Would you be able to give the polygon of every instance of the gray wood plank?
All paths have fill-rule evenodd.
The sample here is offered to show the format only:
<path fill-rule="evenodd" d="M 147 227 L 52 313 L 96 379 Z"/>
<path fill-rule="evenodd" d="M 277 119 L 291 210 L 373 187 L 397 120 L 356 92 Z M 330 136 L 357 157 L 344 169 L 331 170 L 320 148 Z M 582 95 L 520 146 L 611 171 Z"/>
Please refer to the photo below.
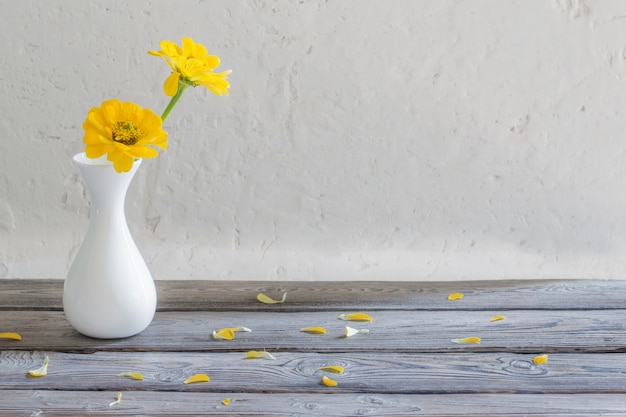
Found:
<path fill-rule="evenodd" d="M 0 356 L 0 391 L 13 389 L 106 391 L 144 390 L 170 392 L 174 391 L 228 393 L 233 392 L 262 393 L 297 393 L 442 394 L 475 394 L 502 393 L 537 394 L 602 393 L 625 394 L 626 354 L 601 355 L 597 354 L 552 354 L 545 365 L 532 364 L 532 354 L 490 353 L 407 354 L 389 353 L 306 353 L 274 352 L 275 360 L 246 360 L 244 352 L 204 353 L 157 352 L 151 353 L 129 352 L 102 352 L 86 355 L 53 352 L 1 351 Z M 39 368 L 46 354 L 50 359 L 47 377 L 31 378 L 27 376 L 28 370 Z M 211 382 L 191 385 L 182 384 L 185 379 L 196 373 L 205 373 L 211 378 Z M 319 371 L 320 366 L 341 365 L 346 371 L 340 375 Z M 116 376 L 120 373 L 130 371 L 143 373 L 144 381 L 138 381 Z M 321 384 L 322 376 L 327 376 L 339 382 L 336 387 L 327 387 Z"/>
<path fill-rule="evenodd" d="M 148 329 L 134 337 L 116 340 L 101 340 L 84 337 L 73 330 L 61 312 L 35 311 L 2 311 L 1 331 L 14 331 L 23 335 L 23 341 L 0 340 L 0 349 L 70 351 L 78 352 L 138 350 L 143 351 L 224 351 L 257 349 L 328 352 L 363 351 L 428 352 L 478 352 L 503 351 L 523 353 L 528 352 L 626 352 L 626 310 L 550 311 L 518 310 L 506 312 L 505 321 L 490 322 L 490 317 L 500 311 L 421 311 L 413 312 L 384 310 L 369 312 L 375 320 L 371 323 L 357 323 L 338 320 L 338 312 L 217 312 L 160 312 Z M 250 333 L 238 333 L 233 341 L 214 340 L 211 336 L 212 331 L 224 327 L 246 326 L 254 331 Z M 347 338 L 342 337 L 346 325 L 369 329 L 370 333 Z M 325 335 L 312 335 L 301 332 L 301 327 L 324 326 L 329 332 Z M 451 339 L 475 336 L 482 338 L 481 344 L 454 344 Z"/>
<path fill-rule="evenodd" d="M 588 394 L 566 395 L 513 395 L 507 394 L 455 395 L 339 394 L 333 395 L 292 393 L 272 394 L 240 393 L 236 392 L 212 393 L 169 392 L 169 393 L 124 390 L 121 403 L 111 407 L 107 405 L 115 399 L 115 391 L 95 392 L 17 390 L 0 392 L 0 417 L 38 416 L 47 417 L 66 417 L 100 415 L 125 416 L 254 416 L 258 417 L 281 416 L 320 416 L 329 417 L 362 415 L 384 417 L 420 416 L 425 417 L 462 416 L 484 417 L 491 416 L 573 417 L 590 416 L 623 417 L 626 413 L 626 405 L 622 395 Z M 226 397 L 232 398 L 228 407 L 221 404 Z"/>
<path fill-rule="evenodd" d="M 607 309 L 622 308 L 626 299 L 626 280 L 505 280 L 499 281 L 437 282 L 301 282 L 215 281 L 156 281 L 159 295 L 158 309 L 162 311 L 183 310 L 228 311 L 310 311 L 354 309 L 456 310 L 507 309 Z M 26 280 L 0 279 L 0 310 L 62 310 L 62 280 Z M 278 305 L 262 305 L 255 300 L 259 291 L 277 297 L 288 291 L 287 303 Z M 462 292 L 466 296 L 461 300 L 451 302 L 446 299 L 450 292 Z"/>

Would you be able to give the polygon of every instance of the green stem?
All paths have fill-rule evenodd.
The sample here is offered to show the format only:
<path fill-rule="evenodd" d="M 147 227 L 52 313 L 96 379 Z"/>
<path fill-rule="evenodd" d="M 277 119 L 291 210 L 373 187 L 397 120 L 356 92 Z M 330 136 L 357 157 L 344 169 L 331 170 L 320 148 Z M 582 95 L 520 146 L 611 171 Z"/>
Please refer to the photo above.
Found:
<path fill-rule="evenodd" d="M 187 87 L 189 86 L 188 84 L 179 82 L 178 89 L 176 93 L 171 99 L 168 105 L 164 111 L 161 117 L 162 121 L 164 122 L 167 117 L 178 101 Z"/>

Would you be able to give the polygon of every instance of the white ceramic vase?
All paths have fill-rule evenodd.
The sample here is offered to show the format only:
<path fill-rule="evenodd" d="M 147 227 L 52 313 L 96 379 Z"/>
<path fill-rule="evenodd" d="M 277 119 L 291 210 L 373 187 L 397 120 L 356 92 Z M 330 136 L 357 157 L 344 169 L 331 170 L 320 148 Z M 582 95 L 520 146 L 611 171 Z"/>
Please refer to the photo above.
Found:
<path fill-rule="evenodd" d="M 142 160 L 136 160 L 130 172 L 118 173 L 106 158 L 90 159 L 81 153 L 74 156 L 73 161 L 78 167 L 89 190 L 91 199 L 90 220 L 88 231 L 68 273 L 64 286 L 63 303 L 66 318 L 77 331 L 87 336 L 104 339 L 121 338 L 136 335 L 149 326 L 155 314 L 157 297 L 155 285 L 151 274 L 131 235 L 126 221 L 124 205 L 126 192 Z"/>

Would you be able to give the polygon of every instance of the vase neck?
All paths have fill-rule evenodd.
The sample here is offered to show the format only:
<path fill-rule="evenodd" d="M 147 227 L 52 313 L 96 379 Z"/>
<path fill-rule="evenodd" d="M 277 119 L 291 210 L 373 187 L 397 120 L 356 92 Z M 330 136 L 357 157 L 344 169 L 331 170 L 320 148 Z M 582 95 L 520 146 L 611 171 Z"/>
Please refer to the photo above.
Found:
<path fill-rule="evenodd" d="M 124 202 L 126 193 L 131 182 L 141 163 L 141 160 L 136 161 L 130 171 L 121 173 L 116 172 L 110 162 L 99 160 L 90 160 L 80 154 L 74 157 L 74 159 L 89 190 L 92 204 L 92 210 L 116 210 L 124 207 Z"/>

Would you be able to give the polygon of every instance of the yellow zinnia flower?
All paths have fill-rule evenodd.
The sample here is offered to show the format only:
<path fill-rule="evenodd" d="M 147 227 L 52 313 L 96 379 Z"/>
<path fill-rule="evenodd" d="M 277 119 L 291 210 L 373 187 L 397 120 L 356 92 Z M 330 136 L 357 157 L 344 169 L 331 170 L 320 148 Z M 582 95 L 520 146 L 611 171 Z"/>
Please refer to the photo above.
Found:
<path fill-rule="evenodd" d="M 164 83 L 164 88 L 165 94 L 171 97 L 175 96 L 181 87 L 183 89 L 189 86 L 195 86 L 200 85 L 205 87 L 217 95 L 228 95 L 229 83 L 226 78 L 231 72 L 230 70 L 215 74 L 214 70 L 219 66 L 220 62 L 219 58 L 214 55 L 208 55 L 207 49 L 203 45 L 196 43 L 189 37 L 182 38 L 182 48 L 176 44 L 168 40 L 160 42 L 161 50 L 159 51 L 149 50 L 150 55 L 162 57 L 173 71 Z"/>
<path fill-rule="evenodd" d="M 84 139 L 86 156 L 90 158 L 97 158 L 107 154 L 107 159 L 112 162 L 117 172 L 126 172 L 130 170 L 136 158 L 152 158 L 158 156 L 158 151 L 153 147 L 158 147 L 164 150 L 167 149 L 167 132 L 162 129 L 162 119 L 150 109 L 144 109 L 134 103 L 113 99 L 102 102 L 101 107 L 95 107 L 90 110 L 83 126 L 85 132 Z"/>

